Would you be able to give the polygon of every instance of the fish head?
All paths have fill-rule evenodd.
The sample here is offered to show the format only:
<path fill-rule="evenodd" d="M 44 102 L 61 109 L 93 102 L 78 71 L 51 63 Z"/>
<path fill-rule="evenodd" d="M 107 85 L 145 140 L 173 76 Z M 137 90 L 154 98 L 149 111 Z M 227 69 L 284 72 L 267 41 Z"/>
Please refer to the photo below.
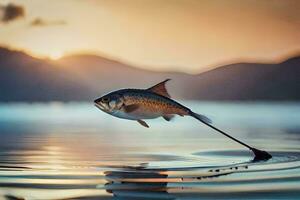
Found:
<path fill-rule="evenodd" d="M 107 113 L 113 114 L 112 113 L 121 109 L 123 104 L 124 104 L 124 100 L 122 96 L 123 95 L 121 95 L 117 93 L 113 92 L 105 95 L 95 100 L 94 101 L 95 106 L 101 110 Z"/>

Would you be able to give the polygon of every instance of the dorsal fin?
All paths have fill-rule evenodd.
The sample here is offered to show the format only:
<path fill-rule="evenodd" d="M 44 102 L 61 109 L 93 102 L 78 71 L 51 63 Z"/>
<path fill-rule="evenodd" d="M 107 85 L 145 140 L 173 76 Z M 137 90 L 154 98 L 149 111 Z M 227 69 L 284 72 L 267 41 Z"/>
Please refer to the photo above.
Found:
<path fill-rule="evenodd" d="M 147 90 L 158 94 L 166 97 L 170 98 L 170 96 L 167 91 L 165 85 L 166 82 L 172 79 L 167 79 L 163 81 L 147 89 Z"/>

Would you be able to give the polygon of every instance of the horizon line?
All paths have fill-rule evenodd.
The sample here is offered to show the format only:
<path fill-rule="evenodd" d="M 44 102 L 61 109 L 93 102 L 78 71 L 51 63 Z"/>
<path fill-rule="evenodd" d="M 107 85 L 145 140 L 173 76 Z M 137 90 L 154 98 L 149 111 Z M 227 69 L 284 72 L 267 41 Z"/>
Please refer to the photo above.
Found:
<path fill-rule="evenodd" d="M 284 53 L 276 58 L 272 58 L 268 59 L 264 58 L 255 58 L 239 57 L 232 59 L 228 59 L 227 61 L 219 62 L 215 62 L 215 64 L 211 64 L 206 66 L 204 66 L 202 70 L 189 70 L 190 72 L 179 70 L 170 70 L 166 69 L 162 70 L 152 69 L 152 67 L 148 65 L 144 65 L 133 62 L 126 60 L 117 58 L 97 51 L 89 50 L 76 51 L 63 54 L 60 58 L 54 59 L 48 56 L 38 55 L 34 55 L 34 53 L 22 48 L 12 47 L 9 45 L 4 44 L 0 44 L 0 48 L 6 49 L 10 51 L 22 53 L 26 55 L 35 59 L 50 61 L 55 63 L 65 58 L 71 57 L 82 56 L 94 56 L 114 62 L 117 62 L 128 66 L 137 69 L 155 72 L 160 72 L 164 73 L 168 72 L 173 73 L 181 73 L 193 75 L 198 75 L 218 68 L 236 64 L 279 64 L 289 60 L 290 59 L 300 57 L 300 48 L 295 50 L 291 50 Z M 156 65 L 158 67 L 164 67 L 173 68 L 171 67 L 181 68 L 180 66 Z"/>

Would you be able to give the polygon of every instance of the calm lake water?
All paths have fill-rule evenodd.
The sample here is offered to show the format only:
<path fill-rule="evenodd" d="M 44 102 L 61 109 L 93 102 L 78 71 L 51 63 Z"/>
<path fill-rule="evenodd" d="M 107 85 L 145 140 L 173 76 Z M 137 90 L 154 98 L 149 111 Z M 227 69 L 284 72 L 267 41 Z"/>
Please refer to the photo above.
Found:
<path fill-rule="evenodd" d="M 269 151 L 274 156 L 270 161 L 252 162 L 252 155 L 248 150 L 217 133 L 190 117 L 177 117 L 169 123 L 163 119 L 148 120 L 149 129 L 144 128 L 136 122 L 118 119 L 101 112 L 93 104 L 83 103 L 13 104 L 0 104 L 0 199 L 141 199 L 300 199 L 300 103 L 286 103 L 282 104 L 272 103 L 206 103 L 186 102 L 187 105 L 195 111 L 206 115 L 213 120 L 214 125 L 255 147 Z"/>

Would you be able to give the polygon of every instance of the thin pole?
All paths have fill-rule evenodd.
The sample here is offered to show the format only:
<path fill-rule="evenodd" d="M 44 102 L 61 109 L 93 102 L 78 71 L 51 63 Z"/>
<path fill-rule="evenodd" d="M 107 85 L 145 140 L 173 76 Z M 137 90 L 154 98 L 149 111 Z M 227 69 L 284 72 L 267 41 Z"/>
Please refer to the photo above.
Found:
<path fill-rule="evenodd" d="M 203 123 L 213 129 L 226 136 L 242 145 L 250 149 L 254 149 L 252 147 L 241 141 L 233 137 L 221 130 L 215 127 L 210 124 L 209 124 L 206 122 L 200 121 Z"/>
<path fill-rule="evenodd" d="M 254 153 L 255 157 L 253 161 L 266 160 L 272 158 L 271 154 L 267 153 L 269 152 L 264 151 L 254 148 L 239 140 L 231 136 L 223 131 L 208 123 L 197 116 L 197 114 L 191 113 L 191 117 L 192 116 L 206 125 L 213 129 L 229 138 L 246 147 L 252 151 Z"/>

